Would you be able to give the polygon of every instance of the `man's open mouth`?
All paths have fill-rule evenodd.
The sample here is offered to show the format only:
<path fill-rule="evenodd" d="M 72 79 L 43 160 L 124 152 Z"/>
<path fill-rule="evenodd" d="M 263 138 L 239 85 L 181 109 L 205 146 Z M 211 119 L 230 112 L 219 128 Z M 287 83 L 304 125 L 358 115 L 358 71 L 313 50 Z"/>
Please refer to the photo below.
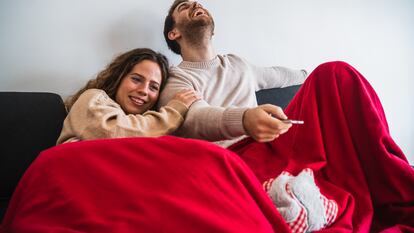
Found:
<path fill-rule="evenodd" d="M 201 8 L 197 8 L 195 9 L 194 9 L 192 13 L 192 17 L 196 17 L 202 15 L 206 15 L 205 11 Z"/>

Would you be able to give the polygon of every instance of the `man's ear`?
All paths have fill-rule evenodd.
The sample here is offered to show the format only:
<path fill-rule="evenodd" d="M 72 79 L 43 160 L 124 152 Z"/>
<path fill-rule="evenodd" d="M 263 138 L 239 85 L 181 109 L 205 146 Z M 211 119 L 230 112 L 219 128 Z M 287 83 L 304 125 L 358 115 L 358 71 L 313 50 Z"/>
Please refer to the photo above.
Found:
<path fill-rule="evenodd" d="M 168 39 L 173 41 L 176 40 L 181 37 L 181 35 L 179 31 L 175 28 L 169 32 L 168 35 Z"/>

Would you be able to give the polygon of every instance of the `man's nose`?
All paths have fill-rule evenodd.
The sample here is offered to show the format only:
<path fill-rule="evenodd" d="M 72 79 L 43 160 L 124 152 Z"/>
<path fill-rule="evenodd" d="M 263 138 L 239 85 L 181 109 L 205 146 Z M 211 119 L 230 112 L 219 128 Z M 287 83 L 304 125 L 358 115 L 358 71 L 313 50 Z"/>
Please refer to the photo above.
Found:
<path fill-rule="evenodd" d="M 201 7 L 201 4 L 199 2 L 195 1 L 193 3 L 193 8 L 200 7 Z"/>

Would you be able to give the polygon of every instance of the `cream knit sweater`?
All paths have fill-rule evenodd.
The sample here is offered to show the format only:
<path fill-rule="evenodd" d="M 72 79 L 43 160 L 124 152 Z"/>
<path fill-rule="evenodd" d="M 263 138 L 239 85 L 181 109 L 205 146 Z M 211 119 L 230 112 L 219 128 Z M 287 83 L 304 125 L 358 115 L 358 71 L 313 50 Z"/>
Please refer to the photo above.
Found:
<path fill-rule="evenodd" d="M 164 105 L 179 91 L 185 89 L 193 89 L 201 93 L 203 99 L 196 102 L 190 107 L 183 125 L 176 133 L 179 136 L 203 139 L 213 141 L 222 146 L 226 147 L 239 139 L 246 134 L 242 123 L 243 115 L 246 109 L 257 106 L 255 92 L 262 89 L 280 87 L 284 87 L 303 83 L 307 76 L 306 70 L 295 70 L 282 67 L 258 67 L 251 64 L 236 55 L 219 55 L 212 60 L 204 62 L 191 62 L 183 61 L 177 66 L 170 69 L 171 75 L 160 98 L 160 106 Z"/>
<path fill-rule="evenodd" d="M 152 111 L 148 111 L 141 115 L 125 114 L 121 107 L 102 90 L 94 89 L 89 89 L 83 93 L 73 105 L 64 122 L 61 134 L 57 141 L 57 145 L 65 142 L 103 138 L 137 137 L 137 136 L 148 137 L 154 137 L 168 134 L 175 130 L 180 126 L 187 111 L 187 107 L 179 101 L 173 100 L 159 110 L 159 112 Z"/>

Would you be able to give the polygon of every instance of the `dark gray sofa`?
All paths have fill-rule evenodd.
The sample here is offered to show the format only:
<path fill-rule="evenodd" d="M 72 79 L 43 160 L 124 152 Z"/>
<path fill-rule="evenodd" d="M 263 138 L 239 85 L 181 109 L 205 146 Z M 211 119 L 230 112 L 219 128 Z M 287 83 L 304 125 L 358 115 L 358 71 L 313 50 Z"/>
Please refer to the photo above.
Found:
<path fill-rule="evenodd" d="M 0 142 L 0 220 L 2 219 L 11 196 L 19 180 L 27 168 L 41 151 L 54 146 L 61 130 L 63 121 L 67 114 L 62 99 L 59 95 L 52 93 L 10 92 L 0 92 L 0 105 L 3 110 L 0 116 L 0 127 L 1 131 Z M 257 92 L 257 99 L 259 104 L 266 103 L 271 103 L 280 106 L 284 108 L 295 94 L 301 85 L 284 88 L 277 88 L 264 90 Z"/>

